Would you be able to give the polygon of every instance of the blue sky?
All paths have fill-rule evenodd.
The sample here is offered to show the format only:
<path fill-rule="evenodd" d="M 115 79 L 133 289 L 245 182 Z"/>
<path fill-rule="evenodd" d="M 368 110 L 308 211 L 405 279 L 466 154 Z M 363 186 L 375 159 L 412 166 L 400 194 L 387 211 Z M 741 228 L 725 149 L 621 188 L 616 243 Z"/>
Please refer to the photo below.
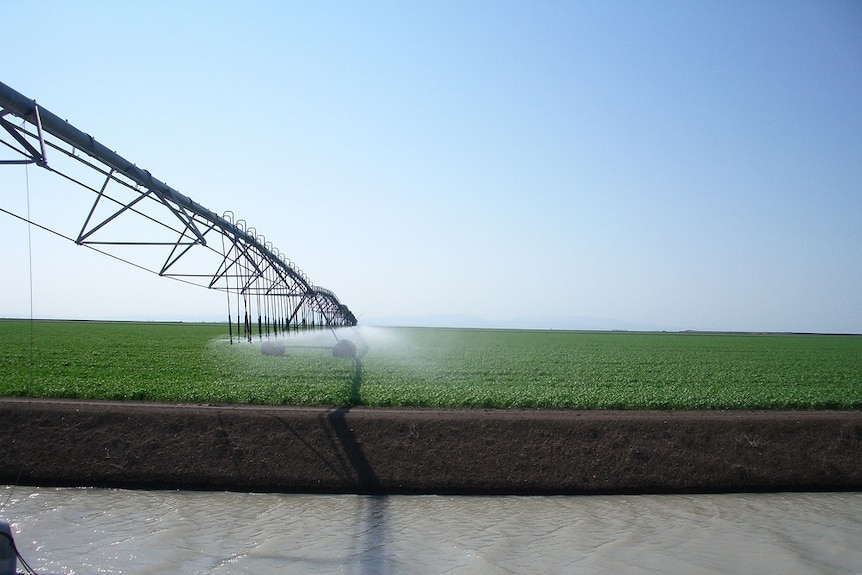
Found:
<path fill-rule="evenodd" d="M 214 212 L 232 210 L 269 239 L 316 283 L 334 291 L 365 322 L 562 328 L 862 332 L 862 5 L 855 2 L 176 2 L 34 2 L 11 4 L 3 9 L 5 55 L 0 79 Z M 0 316 L 30 317 L 206 319 L 223 317 L 225 296 L 144 273 L 36 230 L 0 214 L 10 282 L 4 282 Z M 32 219 L 56 222 L 77 233 L 90 204 L 73 202 L 68 184 L 38 168 L 0 167 L 0 207 L 26 211 L 28 177 Z"/>

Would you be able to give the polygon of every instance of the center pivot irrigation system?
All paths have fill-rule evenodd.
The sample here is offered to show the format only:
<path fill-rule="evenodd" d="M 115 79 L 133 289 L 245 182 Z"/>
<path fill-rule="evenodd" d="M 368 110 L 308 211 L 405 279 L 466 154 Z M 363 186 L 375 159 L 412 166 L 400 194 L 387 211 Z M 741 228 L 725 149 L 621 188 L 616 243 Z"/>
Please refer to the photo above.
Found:
<path fill-rule="evenodd" d="M 51 223 L 30 221 L 30 214 L 21 215 L 0 207 L 0 211 L 84 246 L 165 277 L 226 292 L 231 342 L 235 325 L 237 338 L 284 333 L 304 327 L 340 327 L 357 325 L 356 317 L 331 291 L 314 285 L 304 273 L 252 227 L 229 211 L 220 216 L 172 188 L 25 96 L 0 81 L 0 150 L 13 151 L 12 159 L 0 158 L 0 165 L 34 164 L 93 194 L 89 210 L 81 210 L 79 231 L 67 234 L 57 230 L 69 221 Z"/>

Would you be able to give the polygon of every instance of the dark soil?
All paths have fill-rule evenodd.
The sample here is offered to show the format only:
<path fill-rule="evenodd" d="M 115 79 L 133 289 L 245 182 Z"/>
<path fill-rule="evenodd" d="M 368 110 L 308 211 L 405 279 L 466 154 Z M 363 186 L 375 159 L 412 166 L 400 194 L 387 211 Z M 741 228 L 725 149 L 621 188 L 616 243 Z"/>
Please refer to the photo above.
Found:
<path fill-rule="evenodd" d="M 44 400 L 0 398 L 0 482 L 45 485 L 212 489 L 252 491 L 374 493 L 545 494 L 728 492 L 862 490 L 862 411 L 646 411 L 452 410 L 273 407 Z"/>

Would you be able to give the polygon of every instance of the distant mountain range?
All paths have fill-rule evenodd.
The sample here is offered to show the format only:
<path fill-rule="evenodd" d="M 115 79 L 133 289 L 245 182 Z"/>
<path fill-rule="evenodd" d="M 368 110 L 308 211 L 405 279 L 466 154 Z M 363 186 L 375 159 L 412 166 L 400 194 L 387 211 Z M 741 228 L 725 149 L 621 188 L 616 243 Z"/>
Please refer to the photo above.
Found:
<path fill-rule="evenodd" d="M 425 314 L 427 315 L 360 318 L 360 325 L 377 326 L 474 328 L 487 329 L 528 329 L 622 331 L 680 331 L 679 327 L 640 322 L 634 322 L 605 318 L 576 316 L 558 317 L 517 317 L 505 319 L 491 319 L 465 314 Z"/>

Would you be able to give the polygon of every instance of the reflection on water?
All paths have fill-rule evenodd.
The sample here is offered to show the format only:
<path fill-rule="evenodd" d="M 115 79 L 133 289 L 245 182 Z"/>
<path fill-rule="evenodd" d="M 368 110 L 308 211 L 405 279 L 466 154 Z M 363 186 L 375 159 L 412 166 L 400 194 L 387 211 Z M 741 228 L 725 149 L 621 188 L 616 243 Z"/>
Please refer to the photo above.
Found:
<path fill-rule="evenodd" d="M 333 573 L 365 574 L 466 573 L 862 573 L 862 493 L 625 496 L 502 497 L 312 495 L 34 488 L 17 486 L 0 491 L 0 501 L 6 501 L 0 516 L 12 523 L 19 549 L 36 571 L 87 573 Z"/>

